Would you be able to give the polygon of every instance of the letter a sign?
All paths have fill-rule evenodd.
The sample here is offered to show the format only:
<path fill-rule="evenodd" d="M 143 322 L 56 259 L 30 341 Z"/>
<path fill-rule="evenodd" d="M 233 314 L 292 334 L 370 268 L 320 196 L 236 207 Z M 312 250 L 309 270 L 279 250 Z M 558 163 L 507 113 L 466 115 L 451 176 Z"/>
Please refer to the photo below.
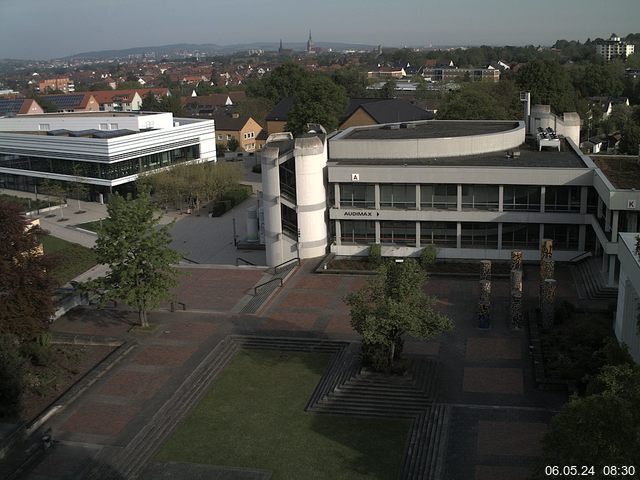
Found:
<path fill-rule="evenodd" d="M 352 173 L 351 176 L 352 181 L 360 181 L 359 174 L 360 173 Z"/>

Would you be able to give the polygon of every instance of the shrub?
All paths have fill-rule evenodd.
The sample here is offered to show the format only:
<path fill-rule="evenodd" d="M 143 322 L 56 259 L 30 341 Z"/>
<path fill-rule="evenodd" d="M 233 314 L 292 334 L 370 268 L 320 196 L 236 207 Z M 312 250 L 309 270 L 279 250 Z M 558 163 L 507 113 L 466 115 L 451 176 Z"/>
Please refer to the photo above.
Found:
<path fill-rule="evenodd" d="M 4 334 L 0 336 L 0 418 L 12 418 L 16 417 L 20 414 L 22 399 L 22 394 L 25 382 L 24 375 L 25 362 L 20 352 L 20 347 L 17 338 L 12 335 Z"/>
<path fill-rule="evenodd" d="M 372 268 L 376 269 L 382 265 L 383 261 L 381 251 L 381 244 L 372 244 L 369 248 L 368 262 Z"/>
<path fill-rule="evenodd" d="M 226 190 L 222 197 L 222 201 L 230 201 L 232 206 L 232 207 L 242 202 L 251 196 L 252 190 L 251 186 L 243 185 L 237 185 L 227 190 Z"/>
<path fill-rule="evenodd" d="M 426 270 L 435 263 L 437 255 L 437 248 L 431 244 L 423 248 L 420 254 L 420 258 L 419 260 L 422 268 Z"/>

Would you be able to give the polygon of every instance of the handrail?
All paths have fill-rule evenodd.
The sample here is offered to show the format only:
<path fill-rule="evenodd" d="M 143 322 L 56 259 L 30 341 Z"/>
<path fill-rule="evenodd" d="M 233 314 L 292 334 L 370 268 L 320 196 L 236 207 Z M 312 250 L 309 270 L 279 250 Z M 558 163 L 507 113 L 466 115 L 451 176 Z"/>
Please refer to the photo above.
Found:
<path fill-rule="evenodd" d="M 236 266 L 238 266 L 238 262 L 241 261 L 248 265 L 254 266 L 257 265 L 247 260 L 240 257 L 237 257 L 236 260 Z"/>
<path fill-rule="evenodd" d="M 279 268 L 284 266 L 292 262 L 296 262 L 298 266 L 299 264 L 300 266 L 300 259 L 301 258 L 297 257 L 286 261 L 278 265 L 273 268 L 274 274 L 277 274 Z"/>
<path fill-rule="evenodd" d="M 279 287 L 283 287 L 283 279 L 278 277 L 276 277 L 255 287 L 254 288 L 254 296 L 258 295 L 257 294 L 257 290 L 262 287 L 275 281 L 279 281 L 280 283 Z"/>
<path fill-rule="evenodd" d="M 591 251 L 587 251 L 580 254 L 568 260 L 569 262 L 573 263 L 577 263 L 583 260 L 592 256 L 592 252 Z"/>

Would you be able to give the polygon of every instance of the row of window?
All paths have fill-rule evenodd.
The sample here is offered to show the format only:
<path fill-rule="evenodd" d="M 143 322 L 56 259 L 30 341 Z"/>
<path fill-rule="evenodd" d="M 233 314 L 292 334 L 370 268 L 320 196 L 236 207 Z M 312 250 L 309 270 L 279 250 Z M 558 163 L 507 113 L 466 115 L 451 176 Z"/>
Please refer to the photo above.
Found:
<path fill-rule="evenodd" d="M 503 211 L 529 211 L 536 212 L 541 210 L 541 186 L 520 186 L 506 185 L 503 190 Z M 457 210 L 458 200 L 457 184 L 427 184 L 420 186 L 420 209 Z M 499 185 L 462 185 L 461 207 L 465 210 L 489 210 L 497 211 L 499 207 Z M 553 212 L 580 212 L 580 186 L 547 186 L 545 193 L 544 211 Z M 380 208 L 394 208 L 408 210 L 417 209 L 416 184 L 380 184 Z M 339 184 L 341 209 L 347 207 L 365 208 L 375 208 L 375 184 L 357 184 Z M 594 190 L 588 199 L 589 211 L 595 211 L 597 198 Z"/>
<path fill-rule="evenodd" d="M 538 249 L 540 242 L 540 231 L 539 224 L 502 223 L 502 249 Z M 498 249 L 498 223 L 478 223 L 462 222 L 461 227 L 461 248 Z M 439 247 L 456 248 L 457 244 L 457 222 L 419 222 L 419 236 L 421 245 L 433 244 Z M 400 221 L 380 221 L 380 243 L 390 245 L 406 245 L 410 246 L 416 244 L 416 222 Z M 343 244 L 371 244 L 376 242 L 375 221 L 341 221 L 341 232 L 340 239 Z M 579 225 L 566 225 L 544 224 L 544 236 L 554 240 L 554 248 L 561 250 L 578 250 Z"/>
<path fill-rule="evenodd" d="M 43 172 L 111 180 L 131 175 L 200 158 L 199 145 L 189 146 L 112 163 L 102 163 L 29 156 L 8 154 L 0 154 L 0 167 Z"/>

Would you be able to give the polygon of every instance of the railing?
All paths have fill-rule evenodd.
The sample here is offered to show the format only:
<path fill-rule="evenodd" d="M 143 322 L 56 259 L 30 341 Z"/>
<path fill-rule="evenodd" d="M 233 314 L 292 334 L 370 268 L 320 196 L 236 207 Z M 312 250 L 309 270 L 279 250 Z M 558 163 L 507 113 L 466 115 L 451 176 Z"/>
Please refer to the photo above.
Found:
<path fill-rule="evenodd" d="M 236 266 L 240 266 L 238 265 L 240 261 L 243 262 L 248 265 L 254 266 L 257 265 L 247 260 L 240 257 L 237 257 L 236 260 Z"/>
<path fill-rule="evenodd" d="M 592 256 L 592 252 L 591 251 L 587 251 L 580 254 L 570 259 L 569 258 L 569 262 L 574 263 L 579 263 L 579 262 Z"/>
<path fill-rule="evenodd" d="M 272 283 L 278 280 L 280 284 L 279 287 L 283 287 L 283 279 L 278 277 L 270 280 L 254 287 L 254 296 L 256 296 L 258 292 L 258 289 L 262 287 Z"/>
<path fill-rule="evenodd" d="M 300 265 L 300 258 L 298 257 L 291 259 L 284 262 L 278 265 L 273 268 L 274 274 L 277 274 L 279 269 L 293 262 L 296 262 L 297 265 Z"/>

